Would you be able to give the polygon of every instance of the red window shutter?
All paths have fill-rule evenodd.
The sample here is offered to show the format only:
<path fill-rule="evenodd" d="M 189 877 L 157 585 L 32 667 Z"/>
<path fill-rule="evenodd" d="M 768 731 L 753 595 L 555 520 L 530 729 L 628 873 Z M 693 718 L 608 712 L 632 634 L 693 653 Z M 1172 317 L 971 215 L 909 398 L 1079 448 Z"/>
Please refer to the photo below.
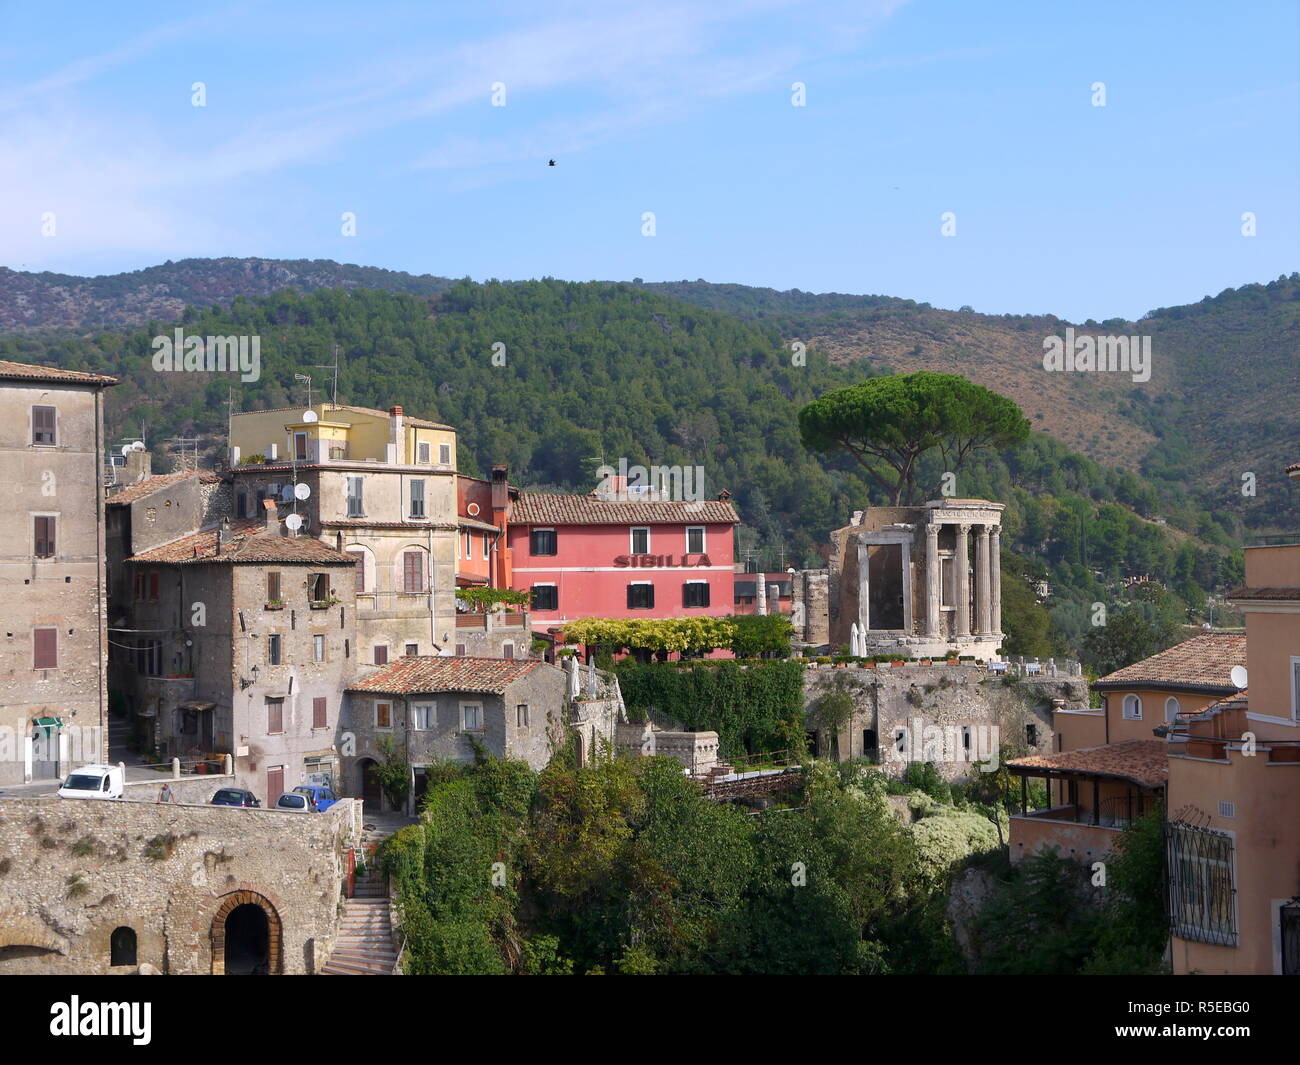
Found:
<path fill-rule="evenodd" d="M 34 630 L 34 668 L 40 669 L 57 668 L 58 664 L 57 635 L 57 628 L 40 628 Z"/>
<path fill-rule="evenodd" d="M 327 700 L 323 697 L 318 697 L 313 699 L 313 728 L 325 728 L 327 724 Z"/>
<path fill-rule="evenodd" d="M 34 520 L 34 555 L 39 558 L 49 558 L 55 554 L 55 542 L 56 518 L 49 516 L 36 516 Z"/>
<path fill-rule="evenodd" d="M 364 552 L 355 550 L 350 550 L 345 553 L 356 559 L 355 572 L 355 591 L 362 594 L 365 590 L 365 585 Z"/>

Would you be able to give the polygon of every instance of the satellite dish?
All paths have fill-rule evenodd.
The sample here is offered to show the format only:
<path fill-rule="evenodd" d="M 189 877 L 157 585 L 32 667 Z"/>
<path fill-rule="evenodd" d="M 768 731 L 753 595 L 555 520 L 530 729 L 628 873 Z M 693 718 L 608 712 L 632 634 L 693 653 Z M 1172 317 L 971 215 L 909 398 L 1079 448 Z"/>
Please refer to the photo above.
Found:
<path fill-rule="evenodd" d="M 121 453 L 124 457 L 128 455 L 134 450 L 133 445 L 129 444 L 121 446 Z"/>
<path fill-rule="evenodd" d="M 305 483 L 296 483 L 293 488 L 293 493 L 296 499 L 301 500 L 305 500 L 309 498 L 311 494 L 311 490 L 309 485 Z"/>
<path fill-rule="evenodd" d="M 286 527 L 295 532 L 302 527 L 303 519 L 299 514 L 290 514 L 285 520 Z"/>
<path fill-rule="evenodd" d="M 1233 667 L 1230 673 L 1230 678 L 1233 685 L 1239 690 L 1247 688 L 1248 673 L 1245 667 L 1239 665 Z"/>
<path fill-rule="evenodd" d="M 314 411 L 310 410 L 303 411 L 302 420 L 305 423 L 314 423 L 318 421 L 318 417 Z"/>
<path fill-rule="evenodd" d="M 141 441 L 135 441 L 131 446 L 133 451 L 142 452 L 146 450 L 145 444 Z"/>

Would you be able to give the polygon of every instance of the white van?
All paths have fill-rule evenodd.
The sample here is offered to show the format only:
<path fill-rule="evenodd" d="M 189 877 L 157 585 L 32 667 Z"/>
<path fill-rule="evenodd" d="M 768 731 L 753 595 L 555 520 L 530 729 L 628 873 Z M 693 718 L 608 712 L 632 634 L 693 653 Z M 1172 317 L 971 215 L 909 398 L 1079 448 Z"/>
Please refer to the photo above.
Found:
<path fill-rule="evenodd" d="M 124 772 L 122 767 L 93 764 L 82 767 L 71 772 L 58 790 L 59 797 L 99 799 L 113 799 L 122 798 L 124 791 Z"/>

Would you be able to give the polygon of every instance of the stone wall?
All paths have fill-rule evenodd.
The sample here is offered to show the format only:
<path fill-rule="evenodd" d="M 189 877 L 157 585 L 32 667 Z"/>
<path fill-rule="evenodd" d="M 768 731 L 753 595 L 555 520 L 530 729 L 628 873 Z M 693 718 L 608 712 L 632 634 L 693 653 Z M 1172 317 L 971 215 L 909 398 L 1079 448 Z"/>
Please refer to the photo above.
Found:
<path fill-rule="evenodd" d="M 901 777 L 907 761 L 893 756 L 897 733 L 907 732 L 908 757 L 920 761 L 934 761 L 946 780 L 967 778 L 974 760 L 1006 744 L 1021 754 L 1054 752 L 1053 699 L 1063 699 L 1067 709 L 1086 708 L 1088 696 L 1086 677 L 1003 678 L 971 665 L 942 665 L 877 668 L 809 668 L 805 674 L 805 710 L 808 730 L 816 735 L 818 756 L 842 759 L 877 756 L 886 771 Z M 853 700 L 852 718 L 836 730 L 827 727 L 818 714 L 818 701 L 826 692 L 843 687 Z M 925 730 L 937 726 L 951 742 L 941 758 L 926 750 L 926 740 L 937 736 Z"/>
<path fill-rule="evenodd" d="M 178 804 L 67 799 L 19 799 L 0 802 L 0 974 L 133 973 L 145 964 L 170 974 L 199 974 L 223 971 L 222 942 L 227 914 L 246 901 L 262 909 L 268 918 L 270 971 L 302 974 L 316 971 L 327 957 L 339 924 L 345 847 L 355 833 L 355 802 L 345 799 L 320 815 Z M 135 931 L 137 946 L 135 965 L 111 966 L 110 937 L 122 926 Z"/>

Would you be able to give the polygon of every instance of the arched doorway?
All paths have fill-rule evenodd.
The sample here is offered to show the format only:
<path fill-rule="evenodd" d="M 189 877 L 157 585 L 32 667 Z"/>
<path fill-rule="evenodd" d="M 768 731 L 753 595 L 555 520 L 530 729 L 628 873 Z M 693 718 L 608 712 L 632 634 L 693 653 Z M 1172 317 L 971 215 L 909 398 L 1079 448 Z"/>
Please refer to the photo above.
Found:
<path fill-rule="evenodd" d="M 378 811 L 383 810 L 382 790 L 378 776 L 376 772 L 377 764 L 375 760 L 367 758 L 360 760 L 359 765 L 361 777 L 361 792 L 363 800 L 363 808 Z"/>
<path fill-rule="evenodd" d="M 213 918 L 211 929 L 212 951 L 212 973 L 218 974 L 242 975 L 247 974 L 276 974 L 281 971 L 282 949 L 282 925 L 278 913 L 268 900 L 255 892 L 239 891 L 225 897 Z"/>

